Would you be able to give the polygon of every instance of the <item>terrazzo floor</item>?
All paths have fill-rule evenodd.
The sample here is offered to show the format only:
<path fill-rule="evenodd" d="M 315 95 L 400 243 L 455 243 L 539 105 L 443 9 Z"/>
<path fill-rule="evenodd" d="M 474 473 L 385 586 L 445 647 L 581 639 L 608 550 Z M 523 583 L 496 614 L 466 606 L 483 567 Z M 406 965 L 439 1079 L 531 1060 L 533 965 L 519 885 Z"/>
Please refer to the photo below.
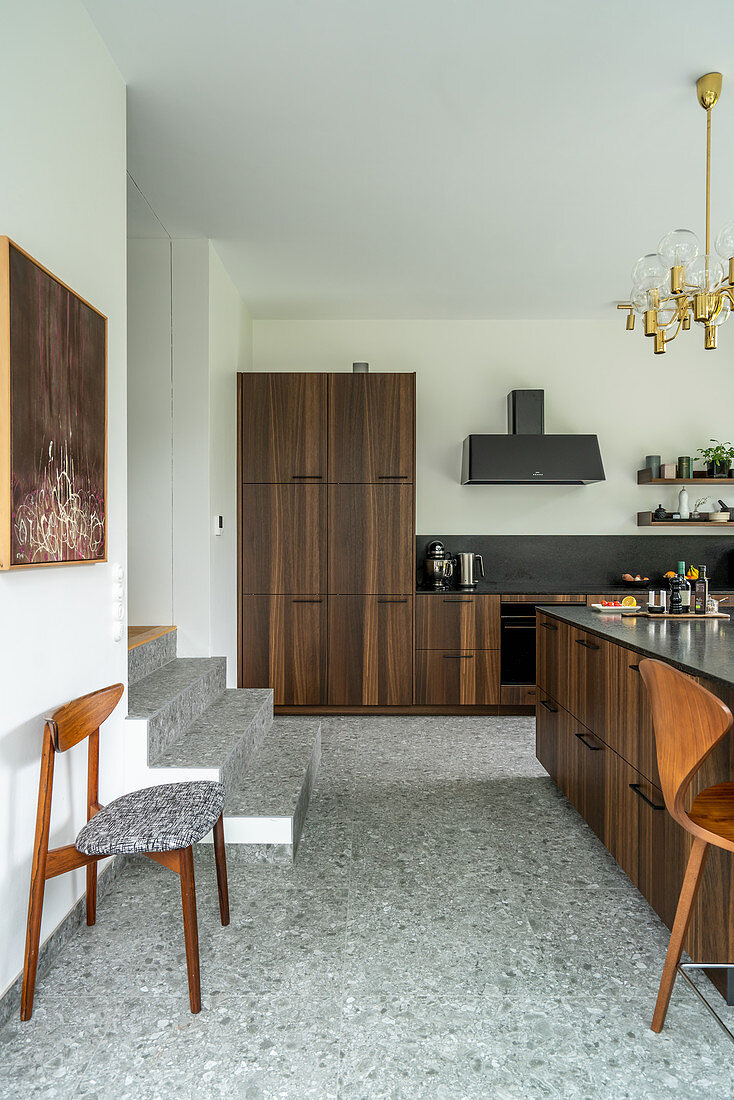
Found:
<path fill-rule="evenodd" d="M 204 1010 L 196 1017 L 188 1012 L 178 879 L 144 858 L 131 863 L 103 899 L 95 929 L 80 928 L 38 987 L 32 1022 L 11 1021 L 0 1035 L 0 1095 L 5 1097 L 208 1098 L 399 1098 L 407 1100 L 494 1100 L 663 1098 L 721 1100 L 734 1097 L 734 1047 L 679 978 L 664 1033 L 655 1036 L 648 1027 L 669 934 L 534 759 L 532 719 L 405 718 L 332 718 L 324 721 L 321 776 L 295 867 L 252 866 L 228 849 L 232 924 L 219 926 L 211 847 L 198 850 L 196 864 Z"/>

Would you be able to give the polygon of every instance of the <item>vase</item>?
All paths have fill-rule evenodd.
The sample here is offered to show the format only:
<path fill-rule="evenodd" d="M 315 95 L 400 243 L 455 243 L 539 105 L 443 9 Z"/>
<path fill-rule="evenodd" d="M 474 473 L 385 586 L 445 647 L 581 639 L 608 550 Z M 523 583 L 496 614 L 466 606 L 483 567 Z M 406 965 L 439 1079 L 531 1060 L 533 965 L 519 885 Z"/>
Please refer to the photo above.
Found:
<path fill-rule="evenodd" d="M 689 501 L 687 490 L 683 487 L 679 492 L 678 509 L 681 520 L 688 520 L 690 516 Z"/>
<path fill-rule="evenodd" d="M 731 460 L 727 459 L 720 462 L 711 462 L 707 463 L 707 470 L 708 476 L 716 478 L 728 478 L 731 466 Z"/>

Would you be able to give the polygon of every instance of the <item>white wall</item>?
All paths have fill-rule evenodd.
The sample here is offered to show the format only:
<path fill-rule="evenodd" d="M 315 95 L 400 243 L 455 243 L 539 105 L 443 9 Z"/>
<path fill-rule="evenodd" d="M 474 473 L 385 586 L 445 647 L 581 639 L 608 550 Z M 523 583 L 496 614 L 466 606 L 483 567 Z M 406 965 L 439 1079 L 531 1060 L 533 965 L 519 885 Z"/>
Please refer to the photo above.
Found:
<path fill-rule="evenodd" d="M 3 168 L 0 174 L 0 227 L 14 240 L 109 317 L 108 508 L 108 564 L 57 567 L 0 574 L 0 700 L 0 992 L 14 980 L 22 965 L 39 770 L 43 712 L 76 696 L 126 678 L 126 646 L 111 639 L 111 563 L 126 561 L 126 426 L 125 87 L 79 0 L 4 0 L 0 27 L 7 48 L 0 78 L 0 130 L 3 136 Z M 52 818 L 52 844 L 71 843 L 85 819 L 86 747 L 81 745 L 58 759 Z M 119 794 L 125 700 L 103 729 L 100 787 L 103 802 Z M 82 871 L 51 880 L 47 885 L 42 935 L 45 939 L 85 890 Z"/>
<path fill-rule="evenodd" d="M 135 625 L 173 625 L 173 427 L 171 317 L 171 241 L 165 238 L 128 241 L 128 431 L 132 443 L 128 451 L 128 518 L 130 534 L 128 552 L 129 594 L 128 605 L 129 621 Z"/>
<path fill-rule="evenodd" d="M 236 684 L 236 372 L 251 365 L 251 320 L 212 243 L 202 239 L 172 240 L 159 238 L 129 240 L 129 291 L 130 367 L 129 377 L 130 579 L 130 621 L 137 625 L 177 625 L 179 656 L 225 655 L 228 659 L 228 683 Z M 213 520 L 218 513 L 224 516 L 223 535 L 214 536 Z"/>
<path fill-rule="evenodd" d="M 705 352 L 700 329 L 681 335 L 664 356 L 654 356 L 649 338 L 624 330 L 624 317 L 615 311 L 608 322 L 578 321 L 537 322 L 447 321 L 253 321 L 253 370 L 350 371 L 352 362 L 367 360 L 375 371 L 417 371 L 417 531 L 422 534 L 614 534 L 651 533 L 636 526 L 636 511 L 654 508 L 661 500 L 670 510 L 677 499 L 672 488 L 636 487 L 636 471 L 650 452 L 669 460 L 694 451 L 711 437 L 730 440 L 734 434 L 734 325 L 719 332 L 720 350 Z M 513 388 L 545 388 L 547 433 L 598 433 L 607 481 L 589 486 L 461 486 L 460 481 L 461 444 L 466 434 L 506 432 L 506 394 Z M 734 482 L 728 498 L 734 506 Z"/>
<path fill-rule="evenodd" d="M 211 653 L 227 657 L 228 684 L 235 687 L 237 666 L 236 599 L 237 513 L 236 508 L 236 371 L 251 369 L 251 320 L 234 285 L 215 250 L 210 247 L 210 322 L 210 504 L 212 517 L 223 515 L 222 535 L 214 536 L 214 528 L 210 526 L 211 604 Z"/>

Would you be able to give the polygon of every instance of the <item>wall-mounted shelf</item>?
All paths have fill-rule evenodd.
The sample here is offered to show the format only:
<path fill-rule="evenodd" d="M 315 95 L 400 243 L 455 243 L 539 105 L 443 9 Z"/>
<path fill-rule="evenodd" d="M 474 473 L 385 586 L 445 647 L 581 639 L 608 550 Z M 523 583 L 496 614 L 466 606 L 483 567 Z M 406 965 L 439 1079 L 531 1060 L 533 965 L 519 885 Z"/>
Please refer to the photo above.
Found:
<path fill-rule="evenodd" d="M 719 523 L 703 520 L 654 520 L 652 511 L 643 511 L 637 513 L 637 527 L 656 526 L 663 526 L 683 528 L 696 527 L 704 527 L 710 530 L 721 528 L 734 532 L 734 523 L 730 521 L 723 523 Z"/>
<path fill-rule="evenodd" d="M 734 478 L 715 478 L 707 476 L 703 471 L 694 471 L 691 477 L 687 478 L 653 478 L 649 469 L 637 470 L 637 484 L 674 485 L 695 484 L 704 485 L 718 485 L 718 486 L 730 484 L 734 487 Z"/>

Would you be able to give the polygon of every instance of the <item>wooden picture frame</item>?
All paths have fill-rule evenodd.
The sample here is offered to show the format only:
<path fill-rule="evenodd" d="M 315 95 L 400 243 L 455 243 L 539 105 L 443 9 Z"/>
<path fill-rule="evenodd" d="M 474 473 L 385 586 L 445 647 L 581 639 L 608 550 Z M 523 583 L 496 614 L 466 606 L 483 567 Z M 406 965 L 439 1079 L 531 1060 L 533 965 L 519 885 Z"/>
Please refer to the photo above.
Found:
<path fill-rule="evenodd" d="M 107 428 L 108 374 L 107 317 L 6 236 L 0 236 L 0 571 L 63 564 L 91 564 L 107 561 Z"/>

